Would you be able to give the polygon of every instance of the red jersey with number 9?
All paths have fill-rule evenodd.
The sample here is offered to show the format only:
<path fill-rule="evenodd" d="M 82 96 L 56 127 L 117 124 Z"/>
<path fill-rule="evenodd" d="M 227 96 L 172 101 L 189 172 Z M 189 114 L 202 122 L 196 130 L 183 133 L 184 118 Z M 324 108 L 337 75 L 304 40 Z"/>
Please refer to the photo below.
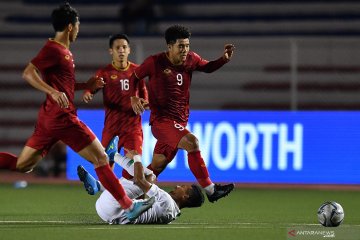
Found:
<path fill-rule="evenodd" d="M 189 115 L 189 110 L 190 88 L 193 71 L 212 72 L 224 65 L 227 61 L 222 58 L 210 62 L 202 58 L 197 54 L 190 51 L 183 65 L 173 65 L 168 58 L 166 52 L 148 57 L 135 71 L 135 78 L 140 79 L 147 77 L 149 77 L 148 91 L 151 112 L 150 125 L 155 119 L 164 117 L 174 120 L 179 123 L 187 123 Z"/>

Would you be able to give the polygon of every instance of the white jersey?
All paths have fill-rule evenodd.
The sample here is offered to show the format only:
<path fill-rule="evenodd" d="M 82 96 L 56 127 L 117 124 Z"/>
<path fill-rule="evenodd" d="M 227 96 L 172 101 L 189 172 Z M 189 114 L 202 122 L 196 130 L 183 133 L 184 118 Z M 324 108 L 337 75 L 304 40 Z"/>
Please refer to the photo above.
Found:
<path fill-rule="evenodd" d="M 124 211 L 119 204 L 111 194 L 106 190 L 102 193 L 96 203 L 96 210 L 99 216 L 105 221 L 111 224 L 167 224 L 171 222 L 177 218 L 180 214 L 180 210 L 176 203 L 168 193 L 157 186 L 154 183 L 147 193 L 149 197 L 155 196 L 155 202 L 151 208 L 145 212 L 140 215 L 135 221 L 131 222 L 126 218 Z M 136 185 L 131 181 L 121 177 L 120 181 L 126 192 L 128 196 L 132 199 L 136 198 L 142 195 L 143 191 Z"/>

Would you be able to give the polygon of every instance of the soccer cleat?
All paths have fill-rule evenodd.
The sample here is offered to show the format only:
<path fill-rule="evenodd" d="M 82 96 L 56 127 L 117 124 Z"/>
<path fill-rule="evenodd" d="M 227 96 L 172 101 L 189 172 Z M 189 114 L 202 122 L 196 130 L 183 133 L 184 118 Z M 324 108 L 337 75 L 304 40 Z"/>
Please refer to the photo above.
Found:
<path fill-rule="evenodd" d="M 133 200 L 133 206 L 131 211 L 125 213 L 129 221 L 133 221 L 137 218 L 144 212 L 150 208 L 154 204 L 155 200 L 154 196 L 150 198 L 145 200 Z"/>
<path fill-rule="evenodd" d="M 83 183 L 86 190 L 90 195 L 95 195 L 100 189 L 100 183 L 89 173 L 86 170 L 83 166 L 79 165 L 78 165 L 77 169 L 77 173 L 79 178 Z"/>
<path fill-rule="evenodd" d="M 214 202 L 221 198 L 225 197 L 226 196 L 233 190 L 235 185 L 232 182 L 231 184 L 223 185 L 215 184 L 214 189 L 214 193 L 211 195 L 207 195 L 209 201 L 213 203 Z"/>
<path fill-rule="evenodd" d="M 114 137 L 113 137 L 111 141 L 109 143 L 105 150 L 105 151 L 109 158 L 109 161 L 114 162 L 114 159 L 115 155 L 118 151 L 118 146 L 119 138 L 120 137 L 116 136 Z"/>

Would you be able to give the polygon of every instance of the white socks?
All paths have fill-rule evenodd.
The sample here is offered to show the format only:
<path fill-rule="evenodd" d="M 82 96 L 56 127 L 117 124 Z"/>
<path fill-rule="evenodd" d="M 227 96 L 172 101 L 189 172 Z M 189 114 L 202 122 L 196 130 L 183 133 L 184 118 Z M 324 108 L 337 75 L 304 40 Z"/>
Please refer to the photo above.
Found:
<path fill-rule="evenodd" d="M 205 192 L 209 195 L 212 195 L 214 193 L 215 189 L 215 185 L 216 184 L 212 183 L 211 184 L 204 188 Z"/>
<path fill-rule="evenodd" d="M 132 176 L 134 176 L 134 163 L 137 162 L 141 162 L 141 156 L 139 155 L 135 155 L 133 160 L 125 156 L 123 156 L 118 153 L 116 153 L 114 157 L 114 161 L 123 168 Z M 152 174 L 153 174 L 153 172 L 147 168 L 145 166 L 144 168 L 144 173 L 146 176 Z"/>

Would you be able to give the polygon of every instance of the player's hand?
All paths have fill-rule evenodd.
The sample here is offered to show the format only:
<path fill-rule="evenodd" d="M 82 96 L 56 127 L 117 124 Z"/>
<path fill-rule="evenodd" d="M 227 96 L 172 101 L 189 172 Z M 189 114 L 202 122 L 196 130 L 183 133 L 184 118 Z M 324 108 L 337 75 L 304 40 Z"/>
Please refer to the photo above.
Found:
<path fill-rule="evenodd" d="M 150 109 L 149 104 L 150 103 L 146 100 L 142 98 L 140 98 L 140 100 L 144 109 L 147 110 L 149 110 Z"/>
<path fill-rule="evenodd" d="M 230 60 L 232 56 L 235 49 L 235 46 L 232 44 L 226 44 L 224 48 L 224 52 L 223 57 L 228 61 Z"/>
<path fill-rule="evenodd" d="M 82 97 L 82 99 L 85 103 L 89 103 L 93 98 L 93 94 L 89 91 L 84 91 L 84 93 Z"/>
<path fill-rule="evenodd" d="M 69 106 L 69 101 L 65 93 L 63 92 L 55 91 L 50 94 L 50 95 L 54 101 L 58 104 L 60 108 L 68 108 Z"/>
<path fill-rule="evenodd" d="M 143 105 L 143 104 L 145 100 L 142 98 L 140 98 L 136 96 L 132 96 L 131 99 L 131 105 L 135 114 L 142 114 L 145 110 L 145 109 Z"/>
<path fill-rule="evenodd" d="M 87 90 L 91 91 L 89 92 L 94 92 L 99 89 L 104 87 L 105 85 L 104 79 L 102 77 L 94 76 L 96 77 L 92 77 L 86 82 Z"/>
<path fill-rule="evenodd" d="M 136 150 L 131 150 L 124 147 L 124 149 L 126 152 L 125 156 L 131 159 L 134 159 L 132 158 L 136 155 L 139 155 Z"/>
<path fill-rule="evenodd" d="M 151 173 L 152 174 L 145 175 L 145 179 L 149 182 L 152 183 L 156 183 L 156 181 L 157 179 L 155 174 Z"/>

